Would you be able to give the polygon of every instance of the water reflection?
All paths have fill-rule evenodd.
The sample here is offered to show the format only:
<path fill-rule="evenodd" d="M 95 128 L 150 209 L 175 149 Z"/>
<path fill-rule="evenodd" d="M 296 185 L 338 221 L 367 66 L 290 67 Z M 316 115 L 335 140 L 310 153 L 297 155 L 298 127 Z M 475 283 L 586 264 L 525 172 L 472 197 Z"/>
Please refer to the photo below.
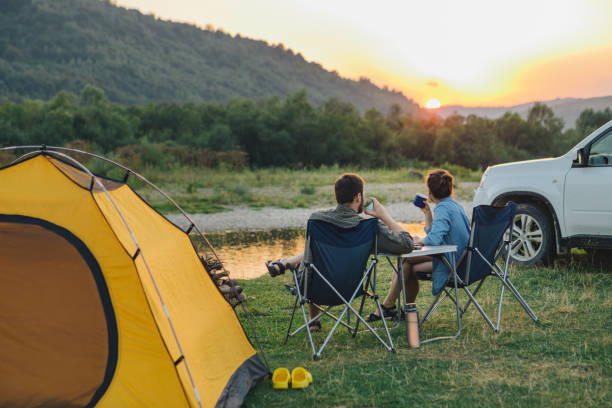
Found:
<path fill-rule="evenodd" d="M 305 240 L 305 230 L 295 229 L 283 229 L 268 231 L 240 231 L 220 233 L 208 233 L 206 236 L 223 262 L 231 277 L 238 279 L 252 279 L 268 273 L 263 263 L 268 260 L 273 260 L 283 257 L 293 256 L 303 251 Z M 399 223 L 413 235 L 423 235 L 423 224 L 409 224 Z M 195 238 L 195 244 L 197 249 L 206 255 L 205 247 Z"/>

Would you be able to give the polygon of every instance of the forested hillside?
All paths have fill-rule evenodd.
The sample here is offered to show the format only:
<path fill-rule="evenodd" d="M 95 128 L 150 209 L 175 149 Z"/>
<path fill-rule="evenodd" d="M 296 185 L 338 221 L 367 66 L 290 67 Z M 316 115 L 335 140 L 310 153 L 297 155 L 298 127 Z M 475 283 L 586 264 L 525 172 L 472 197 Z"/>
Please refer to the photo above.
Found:
<path fill-rule="evenodd" d="M 107 154 L 136 169 L 149 165 L 161 167 L 177 164 L 204 167 L 228 166 L 240 168 L 281 166 L 307 168 L 338 164 L 368 167 L 387 167 L 410 166 L 415 160 L 442 165 L 455 164 L 474 169 L 481 169 L 496 163 L 561 154 L 587 134 L 612 118 L 612 111 L 584 110 L 576 122 L 576 128 L 562 132 L 563 123 L 546 105 L 536 104 L 530 110 L 526 120 L 515 113 L 507 113 L 499 119 L 453 116 L 443 119 L 432 111 L 419 115 L 405 114 L 396 104 L 386 116 L 372 108 L 361 115 L 352 104 L 331 98 L 319 107 L 312 106 L 305 92 L 289 95 L 285 98 L 273 97 L 258 100 L 234 99 L 226 104 L 212 103 L 173 103 L 161 102 L 127 106 L 109 102 L 101 89 L 88 86 L 78 95 L 62 92 L 48 102 L 26 99 L 18 102 L 0 101 L 0 146 L 23 145 L 66 145 Z"/>
<path fill-rule="evenodd" d="M 102 89 L 110 101 L 125 104 L 138 104 L 152 101 L 197 102 L 212 101 L 222 103 L 236 97 L 254 99 L 276 95 L 283 96 L 306 89 L 312 103 L 319 105 L 332 97 L 352 103 L 362 112 L 373 107 L 385 114 L 393 104 L 399 104 L 404 112 L 415 112 L 419 107 L 399 92 L 380 89 L 366 79 L 352 81 L 324 69 L 317 63 L 306 61 L 302 55 L 279 45 L 229 35 L 221 31 L 210 31 L 186 24 L 163 21 L 136 11 L 117 7 L 107 0 L 0 0 L 0 99 L 18 100 L 25 98 L 49 100 L 62 90 L 79 93 L 88 83 Z"/>

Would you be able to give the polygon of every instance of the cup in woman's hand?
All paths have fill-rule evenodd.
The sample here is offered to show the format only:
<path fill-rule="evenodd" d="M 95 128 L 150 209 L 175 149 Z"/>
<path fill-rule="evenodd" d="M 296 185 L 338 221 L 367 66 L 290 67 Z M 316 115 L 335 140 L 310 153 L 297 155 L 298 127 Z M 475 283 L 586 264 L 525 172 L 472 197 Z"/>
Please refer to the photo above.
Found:
<path fill-rule="evenodd" d="M 413 204 L 418 207 L 420 208 L 424 208 L 425 206 L 425 205 L 424 201 L 427 200 L 427 196 L 423 195 L 425 194 L 417 193 L 414 200 Z"/>

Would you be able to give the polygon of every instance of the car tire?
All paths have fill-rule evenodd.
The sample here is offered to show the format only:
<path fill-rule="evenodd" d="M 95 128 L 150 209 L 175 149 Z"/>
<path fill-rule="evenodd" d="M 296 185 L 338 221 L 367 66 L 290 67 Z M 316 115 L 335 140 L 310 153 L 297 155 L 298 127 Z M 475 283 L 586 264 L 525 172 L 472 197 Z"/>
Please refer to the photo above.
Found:
<path fill-rule="evenodd" d="M 545 212 L 539 207 L 533 204 L 527 203 L 522 203 L 517 205 L 517 210 L 513 221 L 511 245 L 511 262 L 520 264 L 529 265 L 542 264 L 547 265 L 552 259 L 554 241 L 554 237 L 551 220 Z"/>

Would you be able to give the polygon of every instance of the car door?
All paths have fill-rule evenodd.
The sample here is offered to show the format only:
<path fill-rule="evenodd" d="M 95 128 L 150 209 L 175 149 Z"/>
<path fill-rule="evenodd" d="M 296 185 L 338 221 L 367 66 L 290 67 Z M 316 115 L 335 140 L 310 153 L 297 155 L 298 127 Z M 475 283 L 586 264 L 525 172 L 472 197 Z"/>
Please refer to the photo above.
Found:
<path fill-rule="evenodd" d="M 612 129 L 608 131 L 593 141 L 585 150 L 588 154 L 588 159 L 584 165 L 575 164 L 568 172 L 565 179 L 564 200 L 564 216 L 567 236 L 584 235 L 612 236 Z"/>

